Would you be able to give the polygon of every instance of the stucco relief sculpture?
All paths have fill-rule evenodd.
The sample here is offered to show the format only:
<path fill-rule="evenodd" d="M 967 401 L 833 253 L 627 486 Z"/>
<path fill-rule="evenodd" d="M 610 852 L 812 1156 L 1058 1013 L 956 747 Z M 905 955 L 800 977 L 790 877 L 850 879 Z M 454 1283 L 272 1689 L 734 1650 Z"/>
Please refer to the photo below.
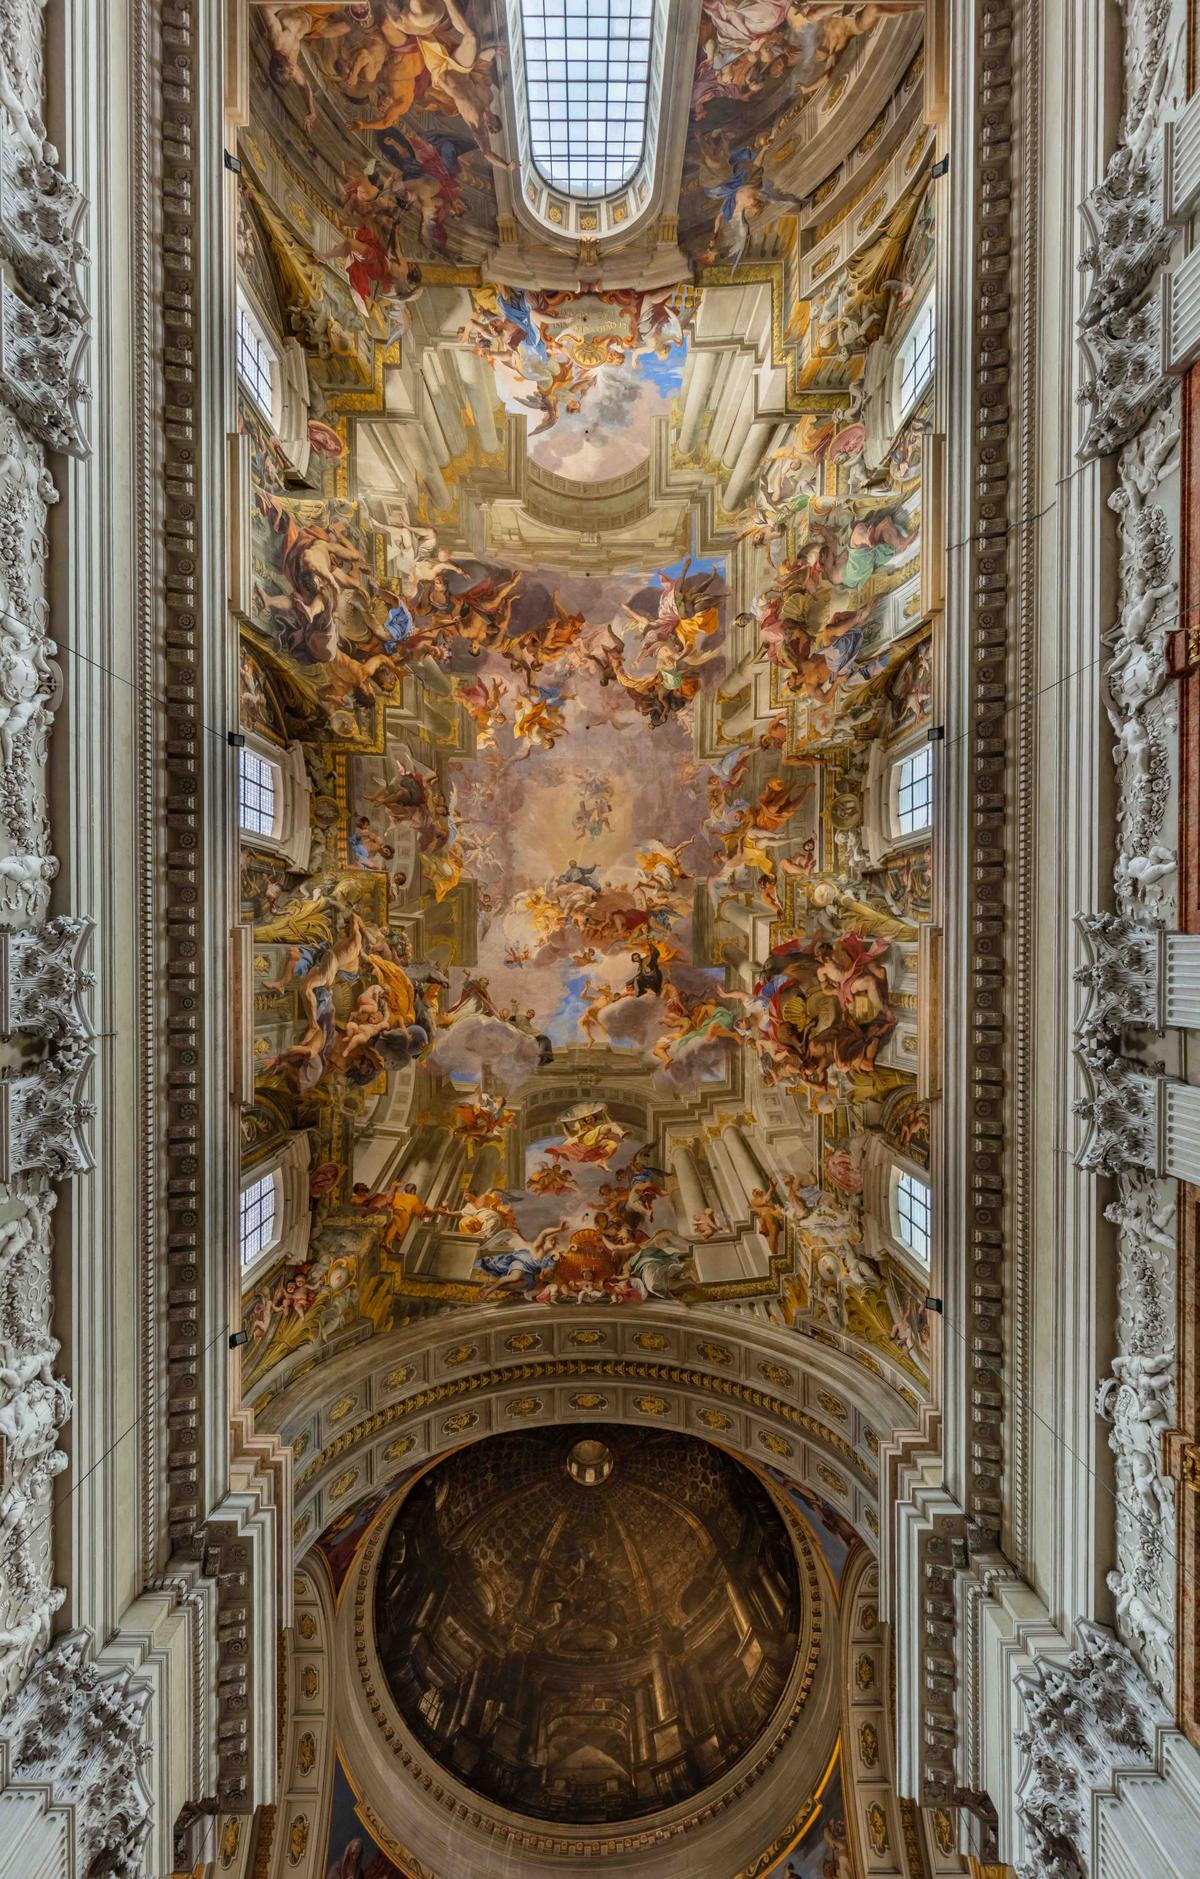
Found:
<path fill-rule="evenodd" d="M 1018 1811 L 1026 1829 L 1027 1851 L 1021 1879 L 1091 1879 L 1091 1796 L 1094 1791 L 1111 1789 L 1119 1772 L 1148 1768 L 1152 1764 L 1156 1730 L 1168 1725 L 1170 1717 L 1129 1651 L 1103 1627 L 1083 1622 L 1077 1626 L 1081 1647 L 1064 1660 L 1037 1660 L 1034 1671 L 1017 1679 L 1029 1725 L 1016 1740 L 1025 1758 Z"/>
<path fill-rule="evenodd" d="M 1120 600 L 1117 621 L 1105 639 L 1104 697 L 1115 740 L 1118 850 L 1113 880 L 1117 911 L 1079 917 L 1088 958 L 1075 977 L 1090 993 L 1076 1032 L 1078 1061 L 1089 1091 L 1074 1107 L 1089 1129 L 1077 1158 L 1080 1166 L 1117 1178 L 1118 1196 L 1107 1211 L 1119 1234 L 1120 1353 L 1098 1391 L 1098 1409 L 1112 1420 L 1111 1444 L 1117 1457 L 1117 1559 L 1108 1576 L 1122 1635 L 1134 1645 L 1159 1689 L 1169 1695 L 1174 1675 L 1169 1617 L 1173 1604 L 1174 1495 L 1161 1472 L 1160 1437 L 1169 1420 L 1174 1374 L 1174 1208 L 1170 1185 L 1158 1182 L 1154 1079 L 1160 1068 L 1149 1047 L 1159 1018 L 1160 934 L 1175 925 L 1176 875 L 1171 809 L 1177 762 L 1177 705 L 1168 681 L 1167 640 L 1177 624 L 1178 576 L 1171 492 L 1179 470 L 1180 402 L 1158 359 L 1158 287 L 1174 238 L 1162 210 L 1163 125 L 1179 98 L 1180 23 L 1169 0 L 1129 0 L 1125 7 L 1125 109 L 1121 138 L 1101 184 L 1082 208 L 1093 241 L 1083 256 L 1093 281 L 1081 321 L 1081 340 L 1098 369 L 1088 393 L 1094 409 L 1081 456 L 1119 451 L 1117 488 L 1108 501 L 1120 528 Z"/>
<path fill-rule="evenodd" d="M 93 1108 L 84 1093 L 92 1062 L 92 1027 L 84 1004 L 91 976 L 82 963 L 91 925 L 67 916 L 48 919 L 50 891 L 59 867 L 52 850 L 45 782 L 47 740 L 62 681 L 49 626 L 46 593 L 47 513 L 57 499 L 46 450 L 86 453 L 79 411 L 86 394 L 81 367 L 90 321 L 81 282 L 83 197 L 61 172 L 42 118 L 42 9 L 7 0 L 0 10 L 0 308 L 3 366 L 0 376 L 0 1037 L 12 1048 L 0 1087 L 5 1123 L 0 1218 L 0 1698 L 15 1699 L 0 1744 L 9 1772 L 71 1788 L 90 1820 L 80 1842 L 82 1859 L 113 1857 L 112 1871 L 133 1870 L 140 1804 L 126 1805 L 119 1775 L 110 1795 L 94 1784 L 101 1766 L 119 1756 L 123 1695 L 85 1666 L 82 1645 L 68 1641 L 40 1660 L 65 1593 L 54 1583 L 49 1505 L 53 1482 L 67 1464 L 58 1436 L 71 1411 L 71 1392 L 55 1369 L 60 1343 L 51 1330 L 50 1248 L 51 1182 L 92 1166 L 86 1131 Z"/>

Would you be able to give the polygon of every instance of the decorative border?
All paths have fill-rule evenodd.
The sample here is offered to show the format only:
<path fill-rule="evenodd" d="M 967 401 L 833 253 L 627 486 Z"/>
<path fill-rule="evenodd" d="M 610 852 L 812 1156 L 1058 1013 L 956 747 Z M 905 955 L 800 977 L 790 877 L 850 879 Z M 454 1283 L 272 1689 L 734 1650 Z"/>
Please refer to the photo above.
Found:
<path fill-rule="evenodd" d="M 966 939 L 970 949 L 970 1041 L 966 1053 L 967 1106 L 971 1133 L 966 1202 L 968 1281 L 964 1302 L 968 1348 L 995 1353 L 1004 1349 L 1005 1154 L 1010 1079 L 1006 1063 L 1009 944 L 1005 890 L 1011 791 L 1007 724 L 1014 590 L 1010 528 L 1012 494 L 1010 349 L 1012 301 L 1010 250 L 1013 216 L 1012 0 L 977 0 L 978 88 L 975 118 L 975 299 L 972 324 L 972 380 L 977 389 L 970 456 L 971 536 L 966 548 L 972 609 L 967 744 L 971 901 Z M 992 1367 L 972 1373 L 968 1384 L 973 1456 L 965 1481 L 965 1512 L 989 1534 L 1000 1534 L 1004 1391 Z"/>
<path fill-rule="evenodd" d="M 497 1367 L 451 1378 L 380 1409 L 342 1431 L 316 1455 L 296 1480 L 297 1504 L 302 1493 L 328 1466 L 365 1440 L 396 1424 L 462 1397 L 483 1394 L 514 1384 L 561 1380 L 640 1381 L 706 1392 L 780 1419 L 839 1452 L 874 1492 L 878 1485 L 866 1460 L 841 1436 L 800 1408 L 745 1383 L 682 1366 L 644 1362 L 612 1356 L 599 1358 L 554 1359 Z"/>

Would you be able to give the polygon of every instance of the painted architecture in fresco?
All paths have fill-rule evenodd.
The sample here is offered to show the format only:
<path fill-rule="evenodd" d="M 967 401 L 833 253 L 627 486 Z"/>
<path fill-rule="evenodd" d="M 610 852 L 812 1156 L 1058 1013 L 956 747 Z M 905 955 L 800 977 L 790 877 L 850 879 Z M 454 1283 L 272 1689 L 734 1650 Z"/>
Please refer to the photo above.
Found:
<path fill-rule="evenodd" d="M 334 9 L 303 32 L 272 7 L 255 22 L 252 125 L 243 137 L 239 249 L 246 320 L 278 338 L 287 383 L 268 413 L 243 388 L 246 542 L 241 670 L 245 764 L 271 797 L 243 838 L 254 1100 L 245 1118 L 245 1167 L 274 1170 L 285 1257 L 250 1262 L 245 1305 L 252 1399 L 363 1335 L 458 1305 L 765 1299 L 781 1324 L 866 1347 L 917 1391 L 925 1366 L 920 1261 L 929 1239 L 928 1124 L 918 1016 L 934 968 L 921 937 L 933 909 L 930 598 L 922 579 L 922 518 L 930 487 L 925 360 L 901 386 L 898 343 L 929 292 L 933 212 L 916 116 L 869 231 L 829 291 L 803 294 L 779 227 L 805 205 L 788 185 L 794 141 L 778 125 L 906 28 L 902 9 L 859 7 L 751 27 L 715 5 L 704 9 L 680 222 L 688 272 L 655 289 L 526 289 L 487 272 L 507 176 L 488 140 L 495 104 L 487 55 L 461 71 L 467 17 L 433 6 L 400 62 L 372 27 Z M 717 456 L 702 387 L 729 363 L 709 336 L 732 263 L 766 280 L 788 407 L 752 476 Z M 917 72 L 900 69 L 875 135 L 904 114 Z"/>
<path fill-rule="evenodd" d="M 936 952 L 934 584 L 924 546 L 938 528 L 937 442 L 931 431 L 933 210 L 917 23 L 908 7 L 702 7 L 676 223 L 660 228 L 634 285 L 606 286 L 583 237 L 560 285 L 521 259 L 533 183 L 499 154 L 502 104 L 484 11 L 443 2 L 408 11 L 402 37 L 368 9 L 256 10 L 237 192 L 240 319 L 270 365 L 258 397 L 247 367 L 240 400 L 242 806 L 243 1393 L 268 1424 L 353 1350 L 407 1326 L 537 1306 L 554 1320 L 722 1305 L 844 1354 L 916 1416 L 928 1384 Z M 784 1573 L 773 1623 L 741 1638 L 711 1621 L 699 1570 L 672 1612 L 665 1656 L 650 1649 L 649 1575 L 602 1522 L 583 1540 L 523 1536 L 541 1562 L 528 1586 L 474 1583 L 475 1540 L 456 1542 L 440 1470 L 395 1518 L 344 1469 L 323 1505 L 333 1598 L 369 1558 L 379 1670 L 416 1743 L 494 1804 L 585 1825 L 686 1803 L 768 1731 L 799 1644 Z M 826 1391 L 832 1446 L 853 1468 L 822 1464 L 831 1500 L 787 1503 L 831 1547 L 829 1592 L 879 1524 L 856 1497 L 882 1436 Z M 733 1647 L 764 1661 L 750 1708 L 675 1738 L 646 1732 L 683 1650 L 719 1667 Z M 818 1794 L 777 1847 L 778 1876 L 852 1872 L 834 1723 Z M 328 1872 L 383 1875 L 400 1856 L 370 1808 L 353 1806 L 351 1756 L 331 1801 Z M 832 173 L 807 148 L 823 113 L 857 98 L 855 138 Z M 604 1694 L 602 1661 L 625 1650 L 628 1690 Z M 318 1504 L 298 1500 L 297 1544 L 321 1533 Z M 456 1683 L 465 1635 L 486 1672 Z M 765 1461 L 792 1451 L 764 1434 Z"/>

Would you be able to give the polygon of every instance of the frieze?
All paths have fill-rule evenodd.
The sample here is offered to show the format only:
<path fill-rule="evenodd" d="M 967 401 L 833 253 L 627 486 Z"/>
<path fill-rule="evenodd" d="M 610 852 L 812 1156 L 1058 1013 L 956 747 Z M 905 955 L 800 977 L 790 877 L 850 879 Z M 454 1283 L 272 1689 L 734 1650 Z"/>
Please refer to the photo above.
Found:
<path fill-rule="evenodd" d="M 964 1088 L 973 1091 L 966 1210 L 968 1277 L 964 1291 L 968 1345 L 989 1353 L 987 1365 L 974 1367 L 968 1412 L 975 1437 L 965 1488 L 966 1513 L 988 1529 L 998 1530 L 1001 1509 L 995 1457 L 1001 1451 L 1005 1388 L 1002 1375 L 1004 1339 L 1003 1230 L 1007 1061 L 1005 1006 L 1007 984 L 1005 883 L 1010 852 L 1007 765 L 1009 735 L 1007 669 L 1014 598 L 1008 538 L 1012 491 L 1011 406 L 1011 253 L 1014 211 L 1012 174 L 1014 125 L 1011 80 L 1013 5 L 976 6 L 981 42 L 975 161 L 975 223 L 977 243 L 972 331 L 972 380 L 977 388 L 970 445 L 972 524 L 967 550 L 971 600 L 968 699 L 965 732 L 968 772 L 964 827 L 970 829 L 970 896 L 963 942 L 972 967 Z"/>

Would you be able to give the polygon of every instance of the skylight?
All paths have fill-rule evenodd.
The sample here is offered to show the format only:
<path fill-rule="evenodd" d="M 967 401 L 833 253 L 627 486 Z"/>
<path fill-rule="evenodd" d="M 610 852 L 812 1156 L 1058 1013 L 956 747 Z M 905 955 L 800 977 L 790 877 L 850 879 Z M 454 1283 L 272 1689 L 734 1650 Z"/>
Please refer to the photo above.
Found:
<path fill-rule="evenodd" d="M 656 0 L 520 0 L 532 164 L 549 186 L 578 199 L 599 199 L 628 185 L 642 158 L 646 134 L 651 35 Z"/>

